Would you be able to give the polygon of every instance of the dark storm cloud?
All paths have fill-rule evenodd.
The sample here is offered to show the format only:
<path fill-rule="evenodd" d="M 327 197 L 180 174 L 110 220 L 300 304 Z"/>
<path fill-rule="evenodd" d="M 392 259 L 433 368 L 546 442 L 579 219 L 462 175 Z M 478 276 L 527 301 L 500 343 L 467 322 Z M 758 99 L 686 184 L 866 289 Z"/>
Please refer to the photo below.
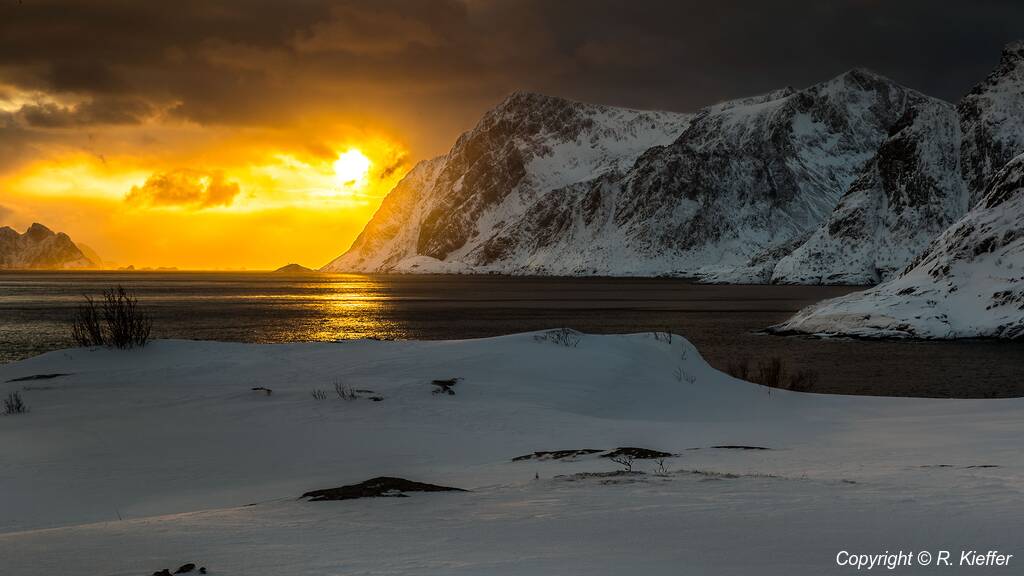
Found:
<path fill-rule="evenodd" d="M 60 95 L 72 95 L 92 104 L 77 108 L 37 106 L 20 112 L 34 126 L 137 122 L 155 110 L 203 124 L 275 125 L 315 108 L 386 119 L 438 133 L 443 142 L 510 90 L 525 89 L 626 106 L 691 110 L 713 102 L 788 85 L 805 86 L 863 65 L 930 94 L 954 101 L 987 74 L 1005 42 L 1024 35 L 1024 3 L 995 0 L 966 2 L 840 0 L 824 2 L 597 0 L 388 0 L 336 2 L 207 1 L 141 2 L 127 0 L 51 1 L 8 1 L 0 5 L 0 84 Z"/>
<path fill-rule="evenodd" d="M 65 128 L 78 126 L 136 124 L 141 122 L 154 113 L 153 107 L 143 99 L 132 97 L 99 98 L 72 106 L 64 106 L 53 103 L 29 104 L 23 106 L 11 116 L 15 122 L 19 120 L 32 127 L 51 128 Z"/>

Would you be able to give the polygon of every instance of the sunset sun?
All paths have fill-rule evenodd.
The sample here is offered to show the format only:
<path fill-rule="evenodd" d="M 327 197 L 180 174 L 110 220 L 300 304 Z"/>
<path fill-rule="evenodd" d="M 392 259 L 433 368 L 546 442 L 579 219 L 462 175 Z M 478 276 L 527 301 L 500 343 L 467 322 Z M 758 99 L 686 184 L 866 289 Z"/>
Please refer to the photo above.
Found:
<path fill-rule="evenodd" d="M 340 184 L 344 186 L 359 186 L 365 183 L 367 175 L 371 165 L 371 162 L 360 150 L 352 148 L 341 154 L 333 165 L 336 177 Z"/>

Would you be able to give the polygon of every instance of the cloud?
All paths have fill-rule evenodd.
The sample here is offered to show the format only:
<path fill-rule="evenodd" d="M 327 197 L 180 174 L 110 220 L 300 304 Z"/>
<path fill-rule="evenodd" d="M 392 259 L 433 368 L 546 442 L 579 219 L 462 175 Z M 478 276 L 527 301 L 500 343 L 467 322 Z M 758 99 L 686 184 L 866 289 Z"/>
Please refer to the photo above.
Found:
<path fill-rule="evenodd" d="M 3 205 L 0 205 L 0 226 L 14 216 L 14 210 Z"/>
<path fill-rule="evenodd" d="M 907 85 L 954 101 L 996 64 L 1001 45 L 1021 33 L 1024 3 L 1007 1 L 950 1 L 794 0 L 782 3 L 759 0 L 634 0 L 626 7 L 614 0 L 374 0 L 303 0 L 282 10 L 275 0 L 177 0 L 173 2 L 134 2 L 126 0 L 50 0 L 19 3 L 0 9 L 0 86 L 53 96 L 50 103 L 31 103 L 18 114 L 0 106 L 0 141 L 13 138 L 14 127 L 34 130 L 27 138 L 66 127 L 123 126 L 153 121 L 210 127 L 287 129 L 310 119 L 351 119 L 376 127 L 383 124 L 408 140 L 416 158 L 445 151 L 457 135 L 510 91 L 520 89 L 631 107 L 693 111 L 709 103 L 786 86 L 808 86 L 855 66 L 866 66 Z"/>
<path fill-rule="evenodd" d="M 27 104 L 10 114 L 13 119 L 33 128 L 63 128 L 79 126 L 140 124 L 155 113 L 154 107 L 145 101 L 137 98 L 103 97 L 70 106 L 49 102 Z"/>
<path fill-rule="evenodd" d="M 206 172 L 194 170 L 179 169 L 174 171 L 152 174 L 142 186 L 133 186 L 125 197 L 125 201 L 132 204 L 156 206 L 173 206 L 199 208 L 230 205 L 241 191 L 238 183 L 227 181 L 221 171 Z"/>
<path fill-rule="evenodd" d="M 310 28 L 297 33 L 294 43 L 296 50 L 307 52 L 348 52 L 360 54 L 395 54 L 413 46 L 440 46 L 444 41 L 431 23 L 403 9 L 411 6 L 391 6 L 366 4 L 362 6 L 345 5 L 335 6 L 332 10 L 332 17 L 329 21 L 314 23 Z"/>

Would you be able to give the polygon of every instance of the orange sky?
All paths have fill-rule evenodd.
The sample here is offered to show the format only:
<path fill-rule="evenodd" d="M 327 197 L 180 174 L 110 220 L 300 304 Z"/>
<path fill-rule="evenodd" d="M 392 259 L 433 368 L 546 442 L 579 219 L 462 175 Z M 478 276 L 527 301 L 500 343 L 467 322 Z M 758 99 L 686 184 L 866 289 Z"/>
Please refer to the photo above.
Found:
<path fill-rule="evenodd" d="M 32 158 L 0 174 L 2 223 L 21 230 L 36 220 L 93 248 L 110 265 L 145 267 L 171 266 L 186 269 L 271 269 L 293 262 L 317 268 L 346 250 L 386 194 L 410 168 L 407 149 L 398 138 L 384 132 L 346 125 L 337 119 L 326 118 L 316 123 L 318 145 L 312 149 L 300 135 L 305 127 L 265 129 L 200 127 L 186 123 L 159 122 L 144 126 L 104 129 L 104 153 L 89 152 L 88 134 L 73 128 L 54 144 L 36 144 Z"/>

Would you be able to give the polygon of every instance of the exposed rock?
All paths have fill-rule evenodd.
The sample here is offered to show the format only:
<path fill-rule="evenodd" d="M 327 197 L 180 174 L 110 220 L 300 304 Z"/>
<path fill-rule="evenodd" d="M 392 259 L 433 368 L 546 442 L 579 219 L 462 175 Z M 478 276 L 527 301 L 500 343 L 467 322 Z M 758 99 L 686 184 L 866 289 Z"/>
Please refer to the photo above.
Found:
<path fill-rule="evenodd" d="M 655 459 L 673 457 L 675 454 L 643 448 L 629 447 L 621 447 L 605 453 L 600 457 L 607 458 L 613 458 L 625 456 L 637 459 Z"/>
<path fill-rule="evenodd" d="M 592 449 L 577 449 L 575 450 L 539 451 L 529 454 L 515 457 L 512 461 L 539 460 L 552 460 L 573 459 L 577 457 L 594 454 L 602 452 L 602 450 Z"/>
<path fill-rule="evenodd" d="M 395 477 L 378 477 L 353 485 L 348 485 L 335 488 L 311 491 L 304 494 L 300 498 L 307 498 L 311 501 L 325 501 L 342 500 L 373 497 L 405 497 L 407 492 L 466 492 L 462 489 L 417 482 Z"/>

